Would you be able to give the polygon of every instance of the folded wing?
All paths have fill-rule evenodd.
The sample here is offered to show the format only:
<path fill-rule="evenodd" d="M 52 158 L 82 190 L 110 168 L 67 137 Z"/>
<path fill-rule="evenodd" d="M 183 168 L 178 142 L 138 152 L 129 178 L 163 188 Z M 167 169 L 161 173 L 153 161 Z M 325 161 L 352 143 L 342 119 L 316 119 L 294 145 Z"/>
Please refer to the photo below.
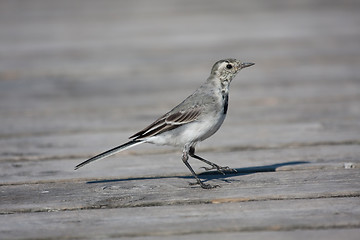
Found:
<path fill-rule="evenodd" d="M 141 139 L 157 135 L 163 133 L 163 132 L 171 130 L 183 125 L 194 121 L 197 120 L 197 119 L 201 112 L 200 108 L 193 108 L 186 111 L 181 111 L 172 113 L 168 113 L 164 115 L 151 124 L 147 127 L 135 134 L 129 137 L 132 138 L 137 139 Z"/>

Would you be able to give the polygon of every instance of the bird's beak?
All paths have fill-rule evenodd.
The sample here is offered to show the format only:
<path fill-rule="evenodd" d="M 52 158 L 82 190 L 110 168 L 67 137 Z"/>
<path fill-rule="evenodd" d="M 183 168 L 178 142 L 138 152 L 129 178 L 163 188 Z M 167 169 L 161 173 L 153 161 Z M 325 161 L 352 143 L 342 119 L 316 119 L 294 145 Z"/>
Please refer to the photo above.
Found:
<path fill-rule="evenodd" d="M 241 63 L 240 68 L 243 69 L 244 68 L 249 67 L 255 64 L 256 63 Z"/>

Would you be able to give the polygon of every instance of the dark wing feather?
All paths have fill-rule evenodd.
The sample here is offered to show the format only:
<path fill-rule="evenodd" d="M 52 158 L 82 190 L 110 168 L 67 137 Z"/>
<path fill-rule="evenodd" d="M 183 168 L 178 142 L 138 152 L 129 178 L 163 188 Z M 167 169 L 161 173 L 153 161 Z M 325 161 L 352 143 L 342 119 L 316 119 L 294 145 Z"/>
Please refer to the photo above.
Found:
<path fill-rule="evenodd" d="M 151 124 L 147 127 L 135 134 L 130 137 L 130 138 L 134 138 L 136 139 L 148 137 L 157 135 L 166 131 L 168 131 L 176 128 L 182 125 L 195 121 L 200 114 L 201 112 L 200 108 L 195 108 L 185 111 L 181 111 L 169 114 L 169 113 L 164 115 Z"/>
<path fill-rule="evenodd" d="M 129 137 L 129 139 L 139 137 L 141 136 L 148 131 L 156 126 L 163 124 L 165 121 L 166 115 L 164 115 L 142 130 Z"/>

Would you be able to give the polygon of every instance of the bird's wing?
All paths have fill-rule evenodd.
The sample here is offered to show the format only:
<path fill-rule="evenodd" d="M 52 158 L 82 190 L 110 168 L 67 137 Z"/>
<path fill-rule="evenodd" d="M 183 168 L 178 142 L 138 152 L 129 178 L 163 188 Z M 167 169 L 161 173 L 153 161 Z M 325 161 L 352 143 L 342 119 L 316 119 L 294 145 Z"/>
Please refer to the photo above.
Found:
<path fill-rule="evenodd" d="M 151 124 L 147 127 L 133 135 L 128 138 L 132 138 L 139 139 L 157 135 L 166 131 L 167 131 L 171 130 L 188 123 L 195 121 L 201 113 L 201 109 L 199 108 L 194 108 L 184 111 L 180 111 L 172 113 L 168 113 L 164 115 Z"/>

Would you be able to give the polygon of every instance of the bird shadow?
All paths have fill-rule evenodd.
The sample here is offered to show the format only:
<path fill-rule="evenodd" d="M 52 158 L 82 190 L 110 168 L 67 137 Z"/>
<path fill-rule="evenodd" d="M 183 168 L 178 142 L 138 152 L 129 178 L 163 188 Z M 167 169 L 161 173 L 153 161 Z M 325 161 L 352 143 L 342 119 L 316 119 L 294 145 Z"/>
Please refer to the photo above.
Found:
<path fill-rule="evenodd" d="M 236 171 L 227 171 L 223 172 L 226 174 L 223 174 L 215 170 L 202 172 L 203 173 L 198 174 L 199 177 L 204 180 L 204 182 L 217 179 L 222 181 L 229 182 L 228 178 L 230 178 L 233 176 L 241 176 L 265 172 L 276 172 L 277 169 L 281 167 L 294 165 L 307 164 L 311 162 L 305 161 L 290 161 L 292 162 L 287 162 L 268 165 L 250 167 L 240 168 L 234 168 L 232 169 Z"/>
<path fill-rule="evenodd" d="M 232 168 L 237 171 L 225 171 L 224 174 L 214 170 L 202 172 L 198 174 L 198 177 L 202 179 L 205 182 L 211 180 L 218 179 L 223 181 L 228 182 L 228 178 L 235 176 L 239 176 L 252 174 L 264 172 L 275 172 L 277 168 L 285 166 L 305 164 L 310 163 L 306 161 L 290 161 L 292 162 L 287 162 L 275 164 L 260 166 L 249 167 L 241 168 Z M 126 178 L 120 179 L 108 179 L 102 180 L 88 181 L 87 184 L 106 183 L 119 182 L 130 181 L 143 180 L 160 179 L 175 178 L 190 179 L 194 179 L 192 175 L 182 176 L 177 176 L 165 176 L 143 177 Z"/>

